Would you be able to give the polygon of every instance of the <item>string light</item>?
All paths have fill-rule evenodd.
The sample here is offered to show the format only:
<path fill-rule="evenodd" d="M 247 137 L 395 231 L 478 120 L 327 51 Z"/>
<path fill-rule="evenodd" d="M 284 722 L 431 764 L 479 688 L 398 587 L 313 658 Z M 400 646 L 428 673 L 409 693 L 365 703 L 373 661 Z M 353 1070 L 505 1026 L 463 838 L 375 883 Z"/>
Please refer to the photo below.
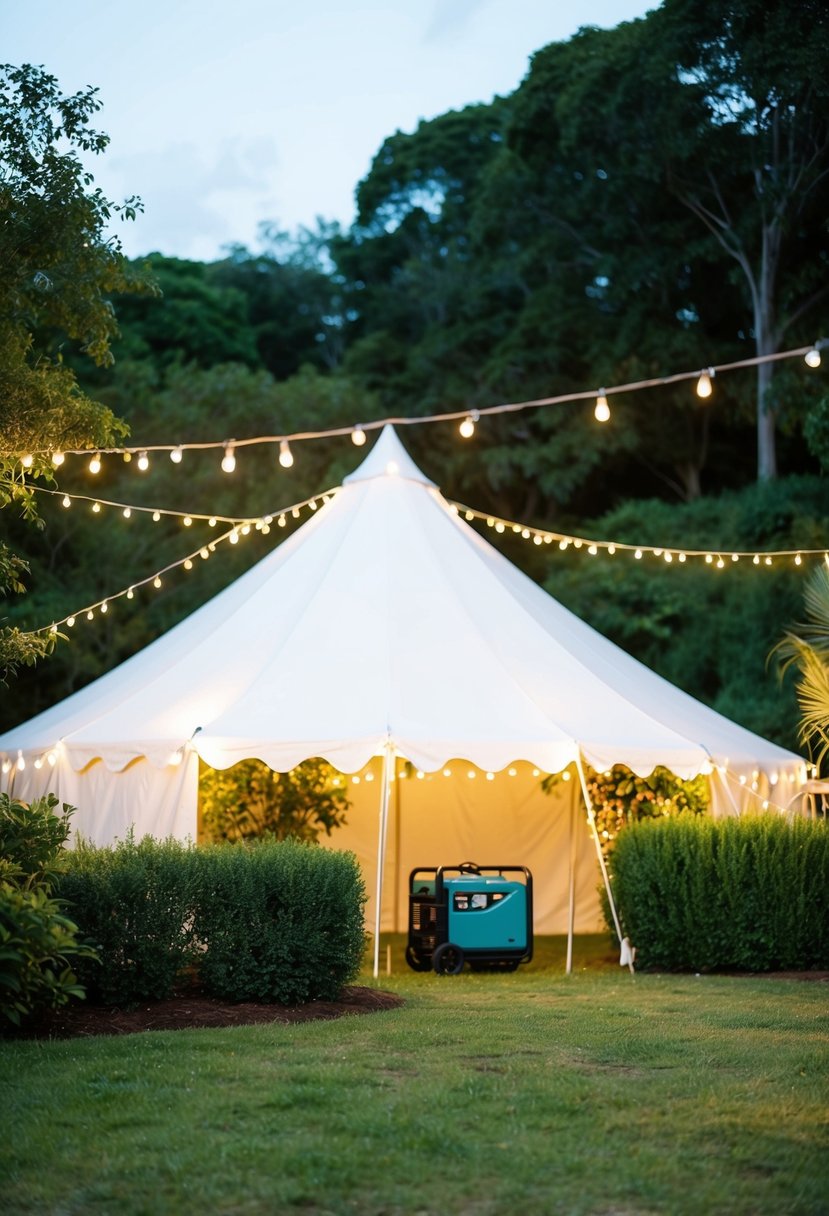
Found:
<path fill-rule="evenodd" d="M 287 469 L 293 466 L 294 458 L 289 443 L 287 439 L 280 440 L 279 462 L 280 466 Z"/>
<path fill-rule="evenodd" d="M 182 446 L 177 446 L 170 451 L 170 460 L 175 464 L 181 464 L 183 457 Z"/>
<path fill-rule="evenodd" d="M 312 431 L 299 431 L 287 436 L 264 435 L 236 442 L 236 446 L 279 444 L 280 458 L 290 442 L 349 435 L 360 447 L 359 432 L 380 431 L 385 425 L 408 426 L 445 422 L 471 420 L 473 424 L 483 417 L 578 402 L 595 398 L 595 390 L 584 390 L 529 400 L 503 403 L 470 411 L 466 410 L 414 417 L 388 417 L 369 422 Z M 636 392 L 696 379 L 698 392 L 705 392 L 706 382 L 710 389 L 713 376 L 724 372 L 754 367 L 797 357 L 809 357 L 809 366 L 816 366 L 815 358 L 827 343 L 827 339 L 820 339 L 812 345 L 710 366 L 702 371 L 688 371 L 616 385 L 605 391 L 604 395 Z M 114 447 L 97 450 L 90 464 L 90 472 L 99 472 L 101 452 L 119 454 L 128 462 L 134 452 L 140 458 L 153 450 L 171 453 L 224 448 L 229 441 L 225 439 L 202 442 L 162 444 L 131 448 Z M 85 455 L 88 451 L 77 449 L 64 455 Z M 19 459 L 19 453 L 5 452 L 0 454 Z"/>
<path fill-rule="evenodd" d="M 364 429 L 360 424 L 354 427 L 351 433 L 351 439 L 354 446 L 361 447 L 365 445 L 367 436 Z"/>
<path fill-rule="evenodd" d="M 532 527 L 486 514 L 460 503 L 450 503 L 454 513 L 470 521 L 477 519 L 501 535 L 508 529 L 514 534 L 538 544 L 557 542 L 558 549 L 563 552 L 571 546 L 575 549 L 586 547 L 589 554 L 595 557 L 600 551 L 611 557 L 619 551 L 632 553 L 636 560 L 642 560 L 646 554 L 662 559 L 670 565 L 675 561 L 685 565 L 689 558 L 699 558 L 707 565 L 722 569 L 727 564 L 723 555 L 711 550 L 671 547 L 628 543 L 616 540 L 580 537 Z M 805 550 L 797 549 L 771 551 L 762 555 L 751 552 L 731 552 L 730 565 L 738 563 L 741 557 L 752 557 L 754 565 L 772 566 L 775 559 L 791 558 L 794 565 L 801 568 L 805 556 L 824 558 L 829 565 L 829 555 L 826 548 Z"/>
<path fill-rule="evenodd" d="M 229 474 L 235 471 L 236 463 L 234 445 L 230 442 L 225 448 L 224 456 L 221 462 L 221 467 L 224 472 Z"/>
<path fill-rule="evenodd" d="M 102 464 L 100 455 L 96 452 L 91 458 L 88 465 L 88 470 L 91 474 L 96 475 L 101 471 Z"/>
<path fill-rule="evenodd" d="M 820 366 L 821 362 L 821 355 L 817 345 L 816 345 L 807 352 L 805 356 L 805 363 L 811 368 L 816 368 Z"/>
<path fill-rule="evenodd" d="M 701 372 L 696 386 L 697 396 L 702 399 L 708 399 L 712 394 L 712 381 L 715 375 L 715 369 L 712 367 Z"/>
<path fill-rule="evenodd" d="M 149 469 L 149 459 L 147 450 L 142 450 L 139 455 L 137 463 L 137 466 L 140 471 L 145 472 Z"/>
<path fill-rule="evenodd" d="M 596 420 L 603 423 L 609 421 L 610 417 L 610 409 L 604 389 L 601 389 L 596 401 L 594 411 L 594 416 Z"/>
<path fill-rule="evenodd" d="M 55 468 L 61 467 L 65 460 L 65 454 L 61 451 L 54 451 L 51 456 L 51 462 Z"/>

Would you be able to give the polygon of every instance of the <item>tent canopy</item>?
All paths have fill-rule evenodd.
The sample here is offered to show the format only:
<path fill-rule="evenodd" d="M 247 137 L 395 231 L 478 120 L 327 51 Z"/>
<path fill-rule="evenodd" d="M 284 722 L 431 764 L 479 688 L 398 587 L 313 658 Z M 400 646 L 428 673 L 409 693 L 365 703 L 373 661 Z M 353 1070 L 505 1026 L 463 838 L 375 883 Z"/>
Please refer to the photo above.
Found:
<path fill-rule="evenodd" d="M 464 522 L 411 460 L 392 428 L 387 426 L 362 464 L 304 526 L 241 578 L 157 641 L 86 688 L 0 738 L 0 751 L 13 765 L 51 753 L 77 774 L 97 760 L 115 774 L 142 760 L 167 771 L 193 752 L 220 769 L 252 756 L 283 772 L 311 757 L 324 757 L 344 773 L 358 770 L 389 745 L 423 771 L 433 772 L 457 756 L 493 772 L 521 759 L 555 773 L 582 755 L 597 769 L 623 764 L 642 775 L 662 764 L 684 778 L 721 766 L 738 773 L 797 779 L 802 759 L 736 725 L 668 683 L 585 624 L 519 571 Z"/>

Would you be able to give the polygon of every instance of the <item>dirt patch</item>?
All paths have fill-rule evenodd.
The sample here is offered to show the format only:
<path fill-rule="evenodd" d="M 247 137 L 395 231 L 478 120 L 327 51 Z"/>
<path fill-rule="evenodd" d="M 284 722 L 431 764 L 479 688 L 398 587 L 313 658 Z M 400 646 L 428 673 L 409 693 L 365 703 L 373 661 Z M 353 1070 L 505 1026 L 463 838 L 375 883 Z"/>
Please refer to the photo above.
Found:
<path fill-rule="evenodd" d="M 62 1039 L 100 1035 L 121 1035 L 153 1030 L 172 1030 L 202 1028 L 217 1028 L 267 1023 L 289 1024 L 317 1020 L 330 1020 L 348 1015 L 374 1013 L 397 1008 L 405 1002 L 394 993 L 357 986 L 349 986 L 342 989 L 336 1001 L 313 1001 L 296 1006 L 246 1002 L 234 1004 L 198 994 L 193 994 L 147 1003 L 128 1009 L 75 1002 L 57 1010 L 40 1024 L 17 1033 L 14 1037 Z"/>

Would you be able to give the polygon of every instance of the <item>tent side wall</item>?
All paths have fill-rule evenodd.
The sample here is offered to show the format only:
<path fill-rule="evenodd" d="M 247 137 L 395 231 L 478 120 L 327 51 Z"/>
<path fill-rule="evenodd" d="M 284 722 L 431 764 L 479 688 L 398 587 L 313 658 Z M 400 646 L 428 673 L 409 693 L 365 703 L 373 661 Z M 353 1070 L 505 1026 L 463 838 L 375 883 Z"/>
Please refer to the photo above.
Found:
<path fill-rule="evenodd" d="M 534 877 L 534 932 L 541 934 L 566 934 L 568 918 L 571 822 L 575 833 L 576 863 L 575 931 L 583 934 L 604 930 L 598 896 L 600 875 L 576 780 L 562 782 L 550 795 L 544 794 L 530 764 L 518 763 L 487 778 L 486 774 L 463 761 L 450 762 L 448 778 L 441 771 L 417 777 L 416 772 L 398 760 L 391 788 L 381 924 L 385 932 L 408 932 L 409 872 L 419 866 L 456 865 L 466 860 L 485 865 L 527 865 Z M 376 759 L 355 778 L 344 776 L 351 805 L 344 826 L 320 841 L 327 847 L 352 851 L 360 863 L 367 890 L 366 926 L 374 926 L 377 849 L 382 782 L 382 760 Z"/>
<path fill-rule="evenodd" d="M 180 765 L 157 768 L 144 759 L 135 760 L 120 772 L 112 772 L 98 759 L 76 773 L 63 755 L 59 756 L 53 768 L 46 762 L 38 769 L 29 764 L 22 773 L 14 769 L 0 777 L 0 791 L 28 802 L 52 792 L 60 801 L 77 808 L 70 822 L 74 833 L 97 845 L 109 845 L 124 838 L 132 828 L 137 838 L 149 835 L 162 839 L 170 836 L 183 841 L 196 839 L 198 794 L 198 756 L 188 748 Z"/>

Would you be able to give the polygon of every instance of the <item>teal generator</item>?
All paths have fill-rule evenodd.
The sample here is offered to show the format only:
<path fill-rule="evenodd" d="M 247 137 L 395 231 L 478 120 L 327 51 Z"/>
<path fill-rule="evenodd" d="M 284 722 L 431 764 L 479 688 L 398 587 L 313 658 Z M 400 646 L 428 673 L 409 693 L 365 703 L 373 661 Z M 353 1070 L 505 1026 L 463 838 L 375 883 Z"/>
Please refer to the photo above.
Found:
<path fill-rule="evenodd" d="M 422 867 L 410 873 L 409 929 L 405 960 L 414 971 L 434 971 L 441 975 L 459 975 L 467 961 L 473 970 L 514 971 L 520 963 L 531 961 L 533 945 L 532 876 L 525 866 L 479 866 L 468 861 L 456 866 Z"/>

